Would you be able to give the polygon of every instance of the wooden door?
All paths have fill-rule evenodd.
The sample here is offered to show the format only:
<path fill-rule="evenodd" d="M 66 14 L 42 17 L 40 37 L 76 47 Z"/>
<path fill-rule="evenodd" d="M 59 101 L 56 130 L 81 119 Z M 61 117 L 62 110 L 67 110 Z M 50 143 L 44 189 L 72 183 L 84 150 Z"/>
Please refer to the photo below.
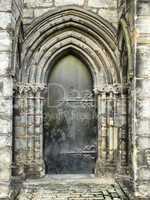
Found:
<path fill-rule="evenodd" d="M 47 173 L 60 174 L 73 174 L 94 173 L 96 160 L 97 150 L 97 137 L 96 102 L 92 92 L 93 88 L 93 84 L 91 74 L 87 66 L 76 57 L 73 55 L 68 55 L 63 58 L 54 66 L 49 78 L 48 104 L 45 106 L 44 113 L 44 150 Z"/>

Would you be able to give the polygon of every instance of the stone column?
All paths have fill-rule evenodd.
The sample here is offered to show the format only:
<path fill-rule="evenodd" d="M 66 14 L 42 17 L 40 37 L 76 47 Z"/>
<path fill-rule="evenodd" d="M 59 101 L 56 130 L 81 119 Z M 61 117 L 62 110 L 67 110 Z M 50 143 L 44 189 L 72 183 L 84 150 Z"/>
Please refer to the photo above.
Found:
<path fill-rule="evenodd" d="M 110 163 L 112 162 L 113 164 L 114 156 L 114 108 L 115 104 L 114 99 L 114 95 L 112 91 L 110 91 L 110 93 L 108 95 L 108 99 L 107 106 L 108 104 L 107 113 L 107 139 L 108 143 L 107 141 L 108 145 L 106 146 L 108 147 L 107 152 L 107 159 Z"/>
<path fill-rule="evenodd" d="M 121 118 L 122 114 L 121 116 L 122 107 L 121 96 L 121 92 L 115 90 L 114 95 L 114 132 L 116 143 L 115 141 L 114 150 L 115 150 L 114 157 L 114 161 L 117 169 L 117 173 L 120 173 L 121 169 Z"/>
<path fill-rule="evenodd" d="M 119 111 L 118 107 L 121 100 L 119 96 L 118 88 L 116 86 L 112 85 L 107 85 L 97 92 L 98 108 L 98 156 L 96 168 L 96 173 L 99 177 L 99 175 L 103 175 L 107 173 L 109 173 L 113 176 L 117 172 L 118 164 L 120 167 L 121 163 L 121 156 L 119 156 L 120 146 L 119 141 L 120 143 L 120 133 L 121 135 L 120 129 L 120 125 L 118 121 L 119 119 Z"/>
<path fill-rule="evenodd" d="M 14 95 L 14 99 L 13 118 L 14 118 L 13 123 L 14 130 L 13 137 L 14 144 L 13 149 L 13 163 L 13 176 L 17 176 L 21 178 L 23 178 L 25 174 L 25 165 L 28 160 L 27 153 L 27 147 L 28 149 L 27 140 L 27 98 L 26 91 L 22 88 L 18 87 L 20 88 L 16 88 Z"/>
<path fill-rule="evenodd" d="M 35 169 L 34 169 L 37 176 L 41 176 L 45 175 L 45 167 L 43 155 L 43 141 L 44 137 L 43 128 L 43 103 L 44 99 L 41 95 L 41 92 L 46 88 L 38 88 L 38 89 L 35 95 Z"/>
<path fill-rule="evenodd" d="M 27 119 L 25 126 L 27 127 L 27 136 L 26 140 L 27 144 L 27 160 L 25 164 L 25 175 L 28 176 L 32 175 L 34 171 L 34 156 L 35 148 L 34 144 L 35 138 L 35 124 L 34 117 L 35 115 L 34 110 L 35 104 L 34 93 L 31 87 L 29 88 L 28 89 L 27 96 L 26 100 L 27 100 L 26 119 Z"/>
<path fill-rule="evenodd" d="M 41 93 L 44 88 L 45 90 L 45 87 L 33 84 L 26 84 L 20 83 L 19 85 L 18 83 L 18 88 L 20 95 L 15 96 L 15 100 L 16 108 L 18 107 L 19 112 L 14 112 L 15 123 L 14 125 L 15 135 L 14 146 L 15 144 L 14 150 L 15 156 L 14 160 L 16 167 L 17 168 L 13 171 L 15 176 L 32 177 L 43 176 L 45 173 L 43 154 L 43 102 L 44 98 L 41 97 Z"/>
<path fill-rule="evenodd" d="M 116 163 L 115 166 L 116 164 L 118 174 L 120 174 L 127 175 L 128 167 L 128 143 L 129 143 L 128 139 L 129 135 L 128 130 L 128 120 L 127 97 L 127 87 L 117 85 L 114 91 L 114 163 Z"/>
<path fill-rule="evenodd" d="M 100 138 L 102 138 L 98 140 L 100 140 L 100 157 L 102 160 L 106 160 L 107 146 L 106 142 L 107 132 L 107 98 L 106 93 L 105 91 L 101 93 L 101 96 L 99 100 L 101 100 L 101 107 L 97 109 L 100 109 L 98 113 L 99 113 L 100 120 L 99 124 L 100 122 L 99 126 L 101 126 Z"/>
<path fill-rule="evenodd" d="M 99 176 L 104 174 L 104 166 L 106 159 L 106 119 L 107 121 L 106 114 L 106 92 L 96 91 L 97 98 L 98 112 L 98 154 L 96 166 L 96 175 Z"/>
<path fill-rule="evenodd" d="M 119 120 L 118 116 L 120 115 L 118 107 L 118 105 L 120 101 L 118 93 L 119 93 L 118 87 L 121 87 L 117 85 L 109 85 L 107 89 L 107 158 L 106 162 L 107 164 L 106 166 L 108 170 L 108 174 L 109 173 L 113 175 L 116 174 L 118 170 L 118 166 L 121 161 L 120 160 L 119 154 L 120 150 L 120 131 Z"/>
<path fill-rule="evenodd" d="M 126 174 L 127 174 L 128 168 L 128 152 L 129 148 L 128 150 L 129 140 L 128 142 L 129 138 L 128 125 L 128 112 L 127 105 L 128 107 L 127 103 L 128 103 L 127 99 L 128 97 L 126 91 L 125 92 L 123 91 L 121 95 L 121 109 L 120 114 L 121 114 L 120 118 L 121 116 L 120 123 L 120 148 L 121 164 L 121 173 Z"/>

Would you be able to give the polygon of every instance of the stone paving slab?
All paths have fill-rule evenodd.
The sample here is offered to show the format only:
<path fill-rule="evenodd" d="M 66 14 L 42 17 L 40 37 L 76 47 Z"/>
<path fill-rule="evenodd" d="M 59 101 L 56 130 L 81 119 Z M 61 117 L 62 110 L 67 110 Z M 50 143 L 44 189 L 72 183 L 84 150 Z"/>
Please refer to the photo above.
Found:
<path fill-rule="evenodd" d="M 21 189 L 20 193 L 16 199 L 17 200 L 129 200 L 129 198 L 127 195 L 117 183 L 111 184 L 100 184 L 92 182 L 85 183 L 83 182 L 78 182 L 77 180 L 74 182 L 66 182 L 61 180 L 61 181 L 54 182 L 52 181 L 48 183 L 44 184 L 45 183 L 38 184 L 28 183 L 24 184 L 22 189 Z"/>

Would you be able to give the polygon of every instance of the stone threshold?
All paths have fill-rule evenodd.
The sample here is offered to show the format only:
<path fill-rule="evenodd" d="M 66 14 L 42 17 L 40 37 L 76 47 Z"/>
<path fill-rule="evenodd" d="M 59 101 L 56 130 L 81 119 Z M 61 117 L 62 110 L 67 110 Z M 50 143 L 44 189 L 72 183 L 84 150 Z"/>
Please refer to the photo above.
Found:
<path fill-rule="evenodd" d="M 51 183 L 68 184 L 68 183 L 75 184 L 83 183 L 92 184 L 92 183 L 97 184 L 106 185 L 104 184 L 110 185 L 115 184 L 115 179 L 111 177 L 97 177 L 93 174 L 67 174 L 63 175 L 59 174 L 58 175 L 54 174 L 55 175 L 45 175 L 44 177 L 35 179 L 25 179 L 27 180 L 23 183 L 24 187 L 26 185 L 36 185 L 41 184 L 45 185 Z"/>

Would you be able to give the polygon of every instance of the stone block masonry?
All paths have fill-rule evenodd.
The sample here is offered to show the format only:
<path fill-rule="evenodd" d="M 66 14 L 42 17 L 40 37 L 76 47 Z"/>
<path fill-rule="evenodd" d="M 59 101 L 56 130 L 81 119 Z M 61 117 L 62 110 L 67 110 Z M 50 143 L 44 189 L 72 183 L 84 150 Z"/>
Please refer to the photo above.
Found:
<path fill-rule="evenodd" d="M 149 125 L 150 117 L 150 96 L 149 92 L 150 82 L 150 69 L 149 71 L 150 63 L 150 6 L 150 1 L 141 1 L 137 2 L 136 11 L 135 25 L 135 29 L 137 33 L 136 41 L 135 62 L 135 73 L 134 80 L 135 86 L 134 84 L 135 96 L 135 105 L 134 122 L 135 132 L 133 132 L 134 138 L 134 155 L 133 159 L 134 167 L 134 177 L 135 189 L 137 198 L 139 197 L 142 199 L 146 198 L 150 198 L 150 167 L 149 163 L 150 155 L 150 123 Z"/>
<path fill-rule="evenodd" d="M 0 161 L 0 199 L 5 199 L 9 198 L 11 194 L 11 190 L 10 185 L 12 173 L 12 120 L 13 108 L 12 104 L 13 94 L 13 81 L 11 73 L 12 55 L 13 33 L 14 28 L 15 30 L 15 25 L 20 15 L 22 3 L 22 1 L 18 0 L 16 0 L 12 2 L 12 0 L 1 0 L 0 3 Z"/>
<path fill-rule="evenodd" d="M 63 6 L 74 5 L 79 6 L 88 10 L 90 10 L 95 13 L 96 13 L 104 18 L 110 22 L 116 27 L 117 27 L 118 21 L 117 2 L 117 0 L 44 0 L 36 0 L 38 1 L 30 0 L 24 0 L 23 20 L 26 28 L 35 18 L 40 16 L 44 13 L 49 11 L 57 7 Z"/>
<path fill-rule="evenodd" d="M 0 110 L 0 161 L 1 159 L 0 166 L 0 198 L 9 196 L 9 187 L 11 175 L 11 165 L 12 161 L 11 159 L 12 151 L 11 153 L 12 143 L 12 90 L 12 80 L 9 76 L 8 72 L 11 66 L 11 50 L 12 43 L 11 32 L 9 31 L 11 27 L 11 1 L 5 2 L 7 1 L 0 1 L 0 55 L 0 105 L 1 103 Z"/>
<path fill-rule="evenodd" d="M 75 6 L 95 13 L 110 22 L 116 29 L 111 29 L 114 33 L 116 40 L 111 47 L 115 52 L 107 57 L 108 61 L 115 56 L 117 57 L 117 64 L 114 62 L 119 67 L 120 73 L 125 72 L 124 68 L 128 65 L 129 52 L 134 60 L 133 65 L 131 66 L 133 74 L 126 83 L 128 90 L 131 94 L 129 103 L 132 111 L 130 120 L 126 109 L 127 104 L 125 99 L 118 108 L 123 111 L 121 124 L 122 134 L 121 148 L 118 150 L 120 157 L 123 157 L 124 163 L 118 164 L 118 166 L 124 165 L 124 170 L 128 176 L 132 177 L 131 182 L 134 187 L 135 200 L 150 200 L 150 91 L 150 0 L 132 0 L 128 1 L 122 0 L 23 0 L 0 0 L 0 199 L 12 199 L 12 173 L 12 169 L 17 172 L 17 167 L 14 163 L 14 135 L 13 128 L 15 120 L 17 125 L 20 126 L 19 115 L 25 114 L 24 110 L 17 113 L 16 118 L 13 118 L 13 92 L 19 71 L 22 66 L 21 60 L 22 52 L 22 45 L 26 31 L 33 21 L 40 17 L 45 13 L 61 7 L 70 6 Z M 97 185 L 81 185 L 74 189 L 67 185 L 64 188 L 61 184 L 44 186 L 40 184 L 36 187 L 31 184 L 25 184 L 16 200 L 40 199 L 45 200 L 49 199 L 58 200 L 98 200 L 103 199 L 107 200 L 128 199 L 128 196 L 116 185 L 107 186 Z M 129 38 L 132 50 L 128 52 L 129 49 L 124 49 L 124 44 L 119 48 L 113 49 L 113 48 L 119 44 L 123 37 L 126 37 L 126 33 L 119 35 L 118 40 L 116 35 L 120 30 L 120 22 L 122 18 L 126 23 L 126 28 L 129 32 Z M 33 156 L 32 151 L 26 156 L 25 142 L 20 143 L 20 135 L 25 133 L 20 131 L 19 127 L 16 133 L 17 137 L 16 142 L 18 148 L 22 149 L 16 157 L 23 164 L 23 168 L 22 172 L 24 173 L 23 155 L 30 159 Z M 35 90 L 33 90 L 36 104 L 39 104 L 34 111 L 37 115 L 36 117 L 29 116 L 28 119 L 35 121 L 35 133 L 41 137 L 42 131 L 38 126 L 42 119 L 42 114 L 37 110 L 40 106 L 40 96 L 35 96 Z M 83 41 L 81 42 L 79 48 L 88 45 L 95 50 L 90 56 L 96 55 L 105 54 L 105 49 L 101 47 L 99 52 L 91 43 L 86 41 L 84 37 L 80 38 L 77 33 L 73 36 Z M 103 117 L 103 135 L 106 139 L 106 143 L 103 144 L 104 150 L 108 145 L 108 137 L 105 133 L 109 125 L 109 134 L 112 134 L 111 129 L 114 124 L 108 123 L 105 119 L 105 113 L 102 113 Z M 105 105 L 104 101 L 108 100 L 108 91 L 104 88 L 106 91 L 104 100 L 102 97 L 103 109 Z M 34 46 L 31 39 L 28 44 L 25 44 L 28 50 L 33 45 L 32 51 L 34 51 Z M 100 36 L 96 31 L 92 33 L 95 37 L 88 37 L 94 40 Z M 38 33 L 32 37 L 38 37 L 34 44 L 40 42 Z M 128 139 L 127 120 L 130 128 L 130 136 Z M 39 46 L 38 52 L 44 55 L 44 50 Z M 37 152 L 37 160 L 41 158 L 42 152 Z M 32 72 L 36 71 L 36 61 L 33 65 Z M 126 158 L 128 154 L 131 154 L 132 159 L 128 161 Z M 35 148 L 36 150 L 41 148 L 37 141 Z M 122 168 L 116 172 L 122 177 Z M 111 65 L 111 75 L 116 76 Z M 62 44 L 61 39 L 56 47 L 59 48 Z M 127 171 L 127 162 L 130 166 L 130 173 Z M 126 140 L 131 140 L 129 147 L 126 144 Z M 108 152 L 104 152 L 103 156 L 108 158 Z M 29 104 L 32 105 L 32 97 L 30 95 Z M 118 117 L 114 110 L 112 117 Z M 30 134 L 33 127 L 27 127 Z M 112 97 L 112 91 L 110 91 L 110 100 Z M 120 61 L 124 56 L 125 58 L 122 63 Z M 33 165 L 33 172 L 37 166 Z M 26 135 L 23 135 L 24 140 L 26 141 Z M 108 29 L 110 39 L 112 36 Z M 101 39 L 105 39 L 106 33 Z M 55 53 L 55 47 L 51 53 Z M 33 53 L 29 51 L 29 57 Z M 103 59 L 99 56 L 100 59 L 103 64 Z M 31 92 L 31 88 L 29 85 L 29 92 Z M 116 108 L 110 101 L 109 106 L 113 105 Z M 31 110 L 33 113 L 33 108 L 31 105 Z M 37 118 L 40 113 L 41 118 Z M 120 98 L 124 99 L 123 94 Z M 99 27 L 95 27 L 95 31 Z M 49 53 L 46 58 L 49 58 Z M 125 80 L 120 80 L 121 83 Z M 105 167 L 102 168 L 105 172 Z M 115 69 L 118 70 L 117 66 Z M 20 128 L 25 129 L 25 127 Z"/>

